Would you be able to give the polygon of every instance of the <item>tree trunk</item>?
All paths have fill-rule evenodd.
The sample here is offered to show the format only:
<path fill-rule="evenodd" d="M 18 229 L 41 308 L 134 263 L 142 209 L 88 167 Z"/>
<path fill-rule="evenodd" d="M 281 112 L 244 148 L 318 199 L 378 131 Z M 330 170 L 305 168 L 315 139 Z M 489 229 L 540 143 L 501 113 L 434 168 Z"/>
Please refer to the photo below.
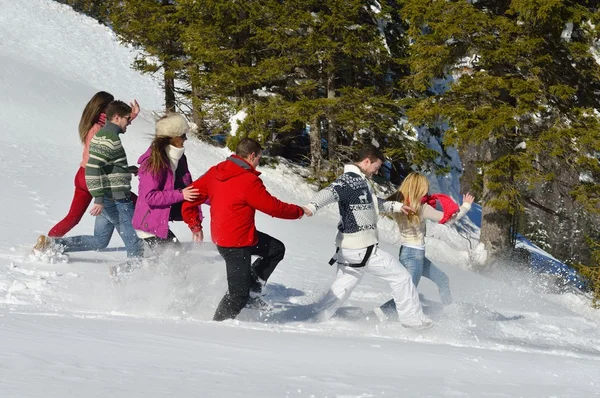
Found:
<path fill-rule="evenodd" d="M 328 142 L 328 160 L 332 161 L 337 154 L 338 139 L 336 126 L 333 117 L 332 112 L 328 110 L 328 125 L 327 136 Z M 327 79 L 327 98 L 331 100 L 335 99 L 336 96 L 335 91 L 335 76 L 333 72 L 329 72 Z"/>
<path fill-rule="evenodd" d="M 497 187 L 510 186 L 513 179 L 511 175 L 495 176 L 492 178 L 484 167 L 483 182 L 482 205 L 482 215 L 480 240 L 485 246 L 487 253 L 487 258 L 486 265 L 490 265 L 495 261 L 512 254 L 512 250 L 514 247 L 511 237 L 511 227 L 513 219 L 513 215 L 507 210 L 500 210 L 489 205 L 490 200 L 498 197 Z M 482 146 L 484 160 L 488 163 L 495 161 L 505 154 L 506 149 L 503 149 L 502 144 L 494 139 L 494 142 L 489 141 Z"/>
<path fill-rule="evenodd" d="M 489 264 L 496 259 L 503 257 L 504 254 L 512 250 L 510 228 L 512 219 L 512 215 L 506 211 L 495 209 L 487 204 L 492 192 L 488 190 L 489 182 L 484 174 L 484 179 L 482 213 L 481 231 L 480 240 L 483 243 L 488 254 L 487 263 Z"/>
<path fill-rule="evenodd" d="M 316 174 L 321 170 L 322 157 L 321 146 L 321 135 L 319 123 L 319 118 L 315 117 L 311 122 L 310 128 L 310 132 L 309 136 L 310 140 L 311 167 Z"/>
<path fill-rule="evenodd" d="M 190 81 L 191 87 L 192 121 L 198 128 L 197 134 L 202 135 L 208 135 L 207 127 L 204 122 L 202 115 L 202 102 L 201 91 L 197 83 L 194 82 L 193 71 L 189 69 Z"/>
<path fill-rule="evenodd" d="M 174 72 L 168 65 L 164 64 L 163 66 L 164 72 L 164 82 L 165 98 L 165 102 L 166 112 L 176 112 L 175 86 L 174 77 Z"/>

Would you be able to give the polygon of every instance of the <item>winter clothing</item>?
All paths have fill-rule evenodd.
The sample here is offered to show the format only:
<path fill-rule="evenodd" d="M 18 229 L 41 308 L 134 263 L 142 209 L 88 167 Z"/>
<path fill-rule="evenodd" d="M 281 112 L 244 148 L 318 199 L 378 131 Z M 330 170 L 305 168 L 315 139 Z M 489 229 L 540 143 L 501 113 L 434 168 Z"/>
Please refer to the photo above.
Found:
<path fill-rule="evenodd" d="M 421 199 L 421 203 L 426 203 L 435 209 L 436 205 L 436 201 L 439 201 L 442 207 L 443 215 L 442 219 L 438 220 L 440 224 L 444 224 L 451 219 L 453 215 L 459 211 L 459 207 L 457 203 L 449 196 L 444 194 L 435 194 L 431 195 L 426 195 Z"/>
<path fill-rule="evenodd" d="M 221 301 L 214 315 L 214 320 L 234 319 L 248 302 L 250 288 L 260 279 L 266 281 L 277 265 L 284 258 L 285 248 L 282 242 L 256 230 L 254 217 L 257 209 L 274 217 L 286 219 L 297 219 L 302 217 L 304 213 L 301 207 L 285 203 L 270 195 L 259 177 L 260 173 L 247 162 L 238 156 L 232 155 L 224 161 L 213 167 L 191 185 L 201 193 L 194 202 L 184 202 L 182 206 L 183 219 L 194 232 L 201 230 L 201 221 L 198 216 L 198 205 L 209 198 L 211 203 L 211 236 L 226 264 L 229 289 Z M 251 255 L 258 255 L 258 258 L 251 267 Z"/>
<path fill-rule="evenodd" d="M 317 317 L 323 320 L 328 319 L 349 297 L 362 278 L 365 272 L 369 272 L 388 283 L 393 293 L 400 321 L 403 325 L 413 327 L 432 323 L 423 313 L 415 287 L 407 271 L 394 257 L 375 246 L 365 265 L 360 267 L 349 266 L 353 264 L 361 264 L 367 255 L 369 247 L 378 243 L 378 232 L 377 228 L 378 210 L 388 212 L 401 211 L 403 205 L 398 202 L 385 201 L 374 196 L 364 173 L 355 165 L 346 165 L 342 175 L 328 187 L 318 193 L 310 202 L 308 206 L 314 213 L 325 205 L 338 202 L 341 220 L 338 226 L 336 241 L 339 251 L 337 255 L 338 270 L 336 279 L 325 297 L 317 303 Z"/>
<path fill-rule="evenodd" d="M 188 123 L 184 116 L 175 113 L 167 116 L 157 121 L 155 127 L 155 135 L 165 137 L 178 137 L 183 135 L 189 133 L 190 128 Z"/>
<path fill-rule="evenodd" d="M 87 134 L 85 142 L 83 147 L 82 160 L 80 164 L 80 167 L 85 169 L 89 159 L 89 149 L 91 141 L 100 130 L 106 123 L 106 113 L 101 113 L 99 117 L 97 122 L 91 127 Z"/>
<path fill-rule="evenodd" d="M 398 202 L 386 201 L 373 195 L 371 188 L 365 177 L 364 173 L 355 165 L 345 165 L 344 174 L 335 181 L 328 187 L 320 191 L 310 202 L 307 206 L 313 213 L 323 207 L 337 202 L 341 219 L 338 225 L 338 233 L 336 237 L 336 245 L 341 248 L 365 248 L 378 242 L 378 235 L 377 224 L 379 211 L 384 212 L 401 212 L 402 204 Z"/>
<path fill-rule="evenodd" d="M 228 291 L 222 299 L 217 308 L 213 320 L 218 321 L 235 318 L 248 302 L 251 285 L 260 284 L 259 280 L 266 281 L 278 264 L 284 258 L 285 247 L 282 242 L 262 232 L 258 232 L 258 243 L 252 246 L 237 248 L 230 248 L 217 246 L 219 252 L 226 262 L 228 286 Z M 260 256 L 251 266 L 251 255 Z"/>
<path fill-rule="evenodd" d="M 419 213 L 420 223 L 415 225 L 403 214 L 398 214 L 394 216 L 399 228 L 401 245 L 399 255 L 400 262 L 405 266 L 411 275 L 413 282 L 417 287 L 421 276 L 425 276 L 437 285 L 442 303 L 448 305 L 452 303 L 452 298 L 447 275 L 426 258 L 425 251 L 426 219 L 451 225 L 465 215 L 471 208 L 470 203 L 464 203 L 459 207 L 448 195 L 436 194 L 422 198 L 423 205 Z M 440 212 L 434 208 L 436 200 L 440 200 L 444 211 Z"/>
<path fill-rule="evenodd" d="M 127 158 L 119 136 L 123 132 L 120 127 L 110 122 L 108 122 L 92 139 L 90 143 L 90 156 L 86 168 L 86 183 L 90 193 L 94 198 L 94 203 L 102 204 L 105 196 L 115 200 L 130 198 L 131 182 L 131 174 L 128 167 Z"/>
<path fill-rule="evenodd" d="M 338 263 L 337 277 L 326 295 L 316 305 L 317 318 L 323 321 L 332 317 L 336 311 L 349 297 L 364 275 L 368 272 L 373 275 L 388 283 L 391 288 L 400 322 L 406 326 L 417 326 L 429 320 L 423 313 L 415 286 L 411 281 L 410 276 L 392 255 L 376 247 L 366 266 L 358 268 L 346 266 Z M 341 248 L 338 254 L 338 261 L 352 263 L 359 263 L 364 256 L 366 249 L 347 249 Z"/>
<path fill-rule="evenodd" d="M 87 188 L 85 181 L 85 169 L 80 167 L 77 172 L 74 180 L 75 190 L 70 209 L 66 217 L 49 230 L 48 236 L 53 237 L 62 237 L 78 224 L 92 200 L 92 197 Z"/>
<path fill-rule="evenodd" d="M 448 276 L 428 259 L 426 258 L 424 250 L 417 249 L 405 246 L 401 246 L 399 254 L 399 259 L 402 265 L 404 265 L 410 275 L 415 286 L 418 286 L 421 276 L 428 278 L 438 286 L 441 302 L 445 305 L 450 305 L 453 301 L 449 284 L 449 280 Z"/>
<path fill-rule="evenodd" d="M 441 212 L 428 204 L 422 204 L 419 216 L 421 221 L 419 224 L 415 224 L 410 221 L 407 216 L 401 213 L 394 214 L 394 217 L 399 227 L 400 235 L 400 243 L 405 246 L 424 249 L 425 245 L 426 219 L 439 222 L 447 218 L 447 213 Z M 469 203 L 464 203 L 460 206 L 460 210 L 451 217 L 446 222 L 447 225 L 451 225 L 465 215 L 470 210 L 471 206 Z"/>
<path fill-rule="evenodd" d="M 139 181 L 138 192 L 139 196 L 132 222 L 134 228 L 162 239 L 166 239 L 169 232 L 168 222 L 173 219 L 172 214 L 173 205 L 184 201 L 182 189 L 191 184 L 192 180 L 187 161 L 182 148 L 167 146 L 170 167 L 164 169 L 156 175 L 150 172 L 147 168 L 152 149 L 150 148 L 137 160 L 140 165 L 138 173 Z M 198 218 L 196 222 L 200 223 L 202 218 L 202 210 L 198 209 Z M 175 219 L 181 219 L 180 215 L 176 215 Z M 172 169 L 176 164 L 175 170 Z"/>
<path fill-rule="evenodd" d="M 116 228 L 127 248 L 127 257 L 143 257 L 143 245 L 141 240 L 137 237 L 130 220 L 133 216 L 134 206 L 130 199 L 113 200 L 105 197 L 103 210 L 101 214 L 95 218 L 94 236 L 78 236 L 63 238 L 56 238 L 54 242 L 64 246 L 64 252 L 72 252 L 96 250 L 107 248 L 114 230 Z"/>
<path fill-rule="evenodd" d="M 99 117 L 98 121 L 91 127 L 87 134 L 83 148 L 82 159 L 74 180 L 75 190 L 70 209 L 67 215 L 49 231 L 48 236 L 53 237 L 62 237 L 79 223 L 91 201 L 92 197 L 88 190 L 85 180 L 85 167 L 89 158 L 89 146 L 92 139 L 96 134 L 106 123 L 106 116 L 103 112 Z"/>
<path fill-rule="evenodd" d="M 297 219 L 302 217 L 304 213 L 301 207 L 285 203 L 270 195 L 259 177 L 260 173 L 242 158 L 232 155 L 224 161 L 213 167 L 191 185 L 200 191 L 199 197 L 193 202 L 184 202 L 182 206 L 182 217 L 194 233 L 202 229 L 198 213 L 198 206 L 210 197 L 211 205 L 211 234 L 213 242 L 217 245 L 223 247 L 240 247 L 253 246 L 257 244 L 258 238 L 254 220 L 256 209 L 274 217 L 285 219 Z"/>

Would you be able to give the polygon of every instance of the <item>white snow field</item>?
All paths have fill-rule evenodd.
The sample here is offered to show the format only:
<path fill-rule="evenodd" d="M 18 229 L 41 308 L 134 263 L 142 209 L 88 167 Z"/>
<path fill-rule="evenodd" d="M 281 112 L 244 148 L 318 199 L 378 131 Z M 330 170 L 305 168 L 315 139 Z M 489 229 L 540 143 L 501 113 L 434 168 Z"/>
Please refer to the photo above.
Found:
<path fill-rule="evenodd" d="M 51 0 L 0 0 L 0 314 L 0 397 L 409 397 L 418 396 L 587 397 L 600 395 L 600 314 L 589 307 L 589 299 L 574 294 L 549 294 L 537 277 L 517 270 L 494 280 L 469 271 L 467 241 L 447 227 L 432 227 L 435 237 L 427 239 L 428 253 L 450 277 L 456 304 L 442 310 L 434 284 L 424 279 L 419 286 L 426 311 L 436 322 L 432 329 L 421 331 L 406 330 L 396 323 L 356 317 L 358 307 L 368 310 L 392 298 L 386 285 L 367 275 L 338 317 L 322 323 L 313 323 L 306 308 L 327 291 L 336 271 L 326 263 L 333 253 L 337 219 L 335 207 L 295 222 L 257 215 L 258 228 L 284 241 L 288 252 L 268 283 L 266 299 L 277 307 L 271 316 L 245 309 L 237 320 L 217 323 L 210 320 L 226 288 L 224 263 L 207 233 L 205 243 L 192 245 L 190 232 L 180 223 L 172 226 L 189 250 L 152 268 L 140 271 L 122 284 L 112 284 L 107 267 L 126 258 L 120 238 L 115 235 L 108 251 L 71 253 L 67 262 L 40 262 L 28 256 L 36 239 L 66 214 L 72 197 L 73 181 L 82 153 L 76 129 L 83 106 L 97 90 L 105 90 L 126 101 L 137 98 L 143 110 L 122 139 L 132 165 L 147 147 L 153 134 L 152 112 L 162 109 L 162 94 L 157 80 L 129 69 L 136 52 L 119 44 L 111 30 Z M 304 205 L 315 192 L 288 168 L 262 168 L 266 188 L 283 200 Z M 189 139 L 186 152 L 195 178 L 230 152 Z M 396 255 L 399 248 L 391 221 L 381 219 L 382 248 Z M 87 215 L 70 235 L 92 233 L 93 217 Z"/>

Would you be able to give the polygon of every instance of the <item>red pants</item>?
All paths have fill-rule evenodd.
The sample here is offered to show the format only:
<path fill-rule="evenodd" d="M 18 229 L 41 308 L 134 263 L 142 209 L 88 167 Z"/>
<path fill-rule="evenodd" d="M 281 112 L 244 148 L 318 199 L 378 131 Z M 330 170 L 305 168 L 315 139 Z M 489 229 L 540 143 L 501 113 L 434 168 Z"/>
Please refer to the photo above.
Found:
<path fill-rule="evenodd" d="M 59 222 L 49 231 L 48 236 L 53 237 L 62 237 L 78 224 L 92 200 L 92 197 L 88 190 L 85 180 L 85 168 L 80 167 L 75 176 L 74 182 L 75 190 L 70 209 L 66 217 Z M 136 194 L 131 193 L 131 199 L 135 206 L 137 198 Z"/>

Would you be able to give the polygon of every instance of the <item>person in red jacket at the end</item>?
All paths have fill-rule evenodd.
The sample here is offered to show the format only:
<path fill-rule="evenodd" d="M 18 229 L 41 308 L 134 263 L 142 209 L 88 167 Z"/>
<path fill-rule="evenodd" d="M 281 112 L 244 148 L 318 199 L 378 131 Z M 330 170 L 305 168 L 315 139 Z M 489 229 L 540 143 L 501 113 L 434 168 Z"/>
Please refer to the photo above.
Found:
<path fill-rule="evenodd" d="M 255 225 L 255 212 L 258 210 L 274 217 L 285 219 L 301 219 L 307 210 L 299 206 L 282 202 L 270 194 L 266 189 L 256 170 L 262 154 L 262 148 L 258 142 L 245 137 L 238 143 L 235 154 L 210 169 L 202 176 L 192 183 L 191 187 L 198 189 L 199 195 L 196 200 L 183 202 L 182 209 L 183 219 L 195 234 L 202 230 L 201 222 L 198 216 L 198 206 L 210 198 L 211 226 L 211 236 L 226 264 L 228 291 L 218 305 L 213 320 L 218 321 L 235 318 L 252 298 L 259 299 L 263 286 L 278 264 L 284 257 L 285 247 L 282 242 L 264 233 L 257 231 Z M 260 257 L 251 265 L 251 255 Z"/>

